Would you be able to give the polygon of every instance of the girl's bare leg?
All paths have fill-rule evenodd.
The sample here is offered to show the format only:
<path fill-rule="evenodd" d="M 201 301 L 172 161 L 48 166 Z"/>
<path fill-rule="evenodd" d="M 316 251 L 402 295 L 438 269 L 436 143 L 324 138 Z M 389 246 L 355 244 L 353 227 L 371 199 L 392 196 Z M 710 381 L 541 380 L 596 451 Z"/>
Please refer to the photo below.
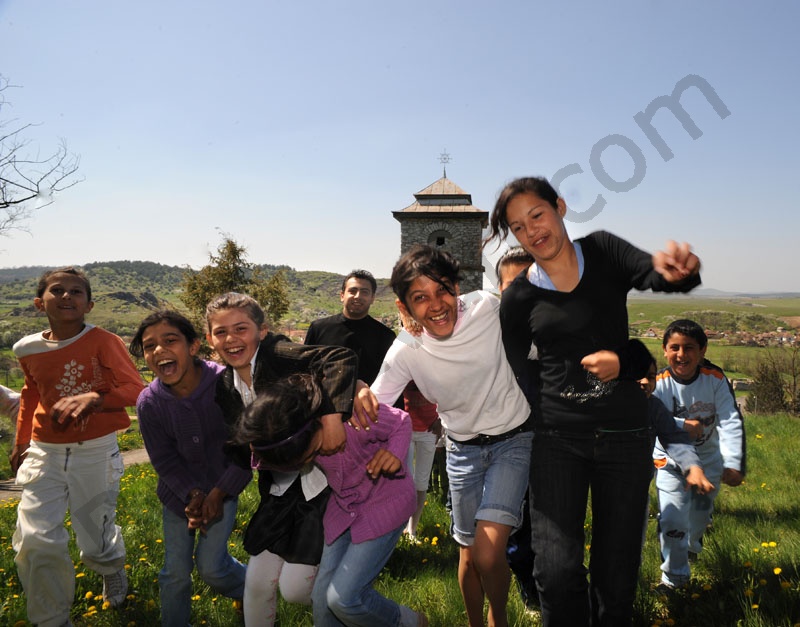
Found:
<path fill-rule="evenodd" d="M 475 567 L 472 556 L 473 547 L 460 546 L 458 574 L 458 579 L 470 627 L 483 627 L 483 611 L 484 593 L 479 575 Z"/>
<path fill-rule="evenodd" d="M 479 520 L 476 527 L 475 543 L 472 549 L 472 561 L 475 569 L 479 575 L 481 587 L 489 602 L 488 623 L 489 627 L 507 627 L 508 622 L 506 609 L 510 584 L 511 574 L 506 557 L 506 549 L 508 538 L 512 530 L 510 526 L 487 521 Z"/>

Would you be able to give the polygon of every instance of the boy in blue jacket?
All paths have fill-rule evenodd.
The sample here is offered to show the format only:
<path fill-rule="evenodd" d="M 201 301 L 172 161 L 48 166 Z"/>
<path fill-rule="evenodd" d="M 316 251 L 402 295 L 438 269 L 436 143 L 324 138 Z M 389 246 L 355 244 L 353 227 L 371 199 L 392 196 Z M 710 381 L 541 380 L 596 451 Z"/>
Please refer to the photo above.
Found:
<path fill-rule="evenodd" d="M 654 450 L 654 459 L 658 469 L 656 480 L 659 503 L 659 533 L 662 557 L 662 583 L 671 588 L 685 586 L 690 580 L 689 553 L 699 554 L 702 549 L 702 536 L 711 519 L 714 501 L 719 491 L 720 481 L 732 487 L 742 484 L 745 472 L 745 441 L 743 420 L 737 406 L 731 385 L 721 369 L 705 359 L 707 337 L 702 327 L 693 321 L 682 319 L 670 324 L 664 334 L 663 347 L 668 367 L 658 374 L 655 394 L 671 412 L 677 424 L 690 434 L 708 480 L 716 487 L 712 491 L 704 493 L 685 489 L 685 479 L 678 466 L 658 442 Z"/>

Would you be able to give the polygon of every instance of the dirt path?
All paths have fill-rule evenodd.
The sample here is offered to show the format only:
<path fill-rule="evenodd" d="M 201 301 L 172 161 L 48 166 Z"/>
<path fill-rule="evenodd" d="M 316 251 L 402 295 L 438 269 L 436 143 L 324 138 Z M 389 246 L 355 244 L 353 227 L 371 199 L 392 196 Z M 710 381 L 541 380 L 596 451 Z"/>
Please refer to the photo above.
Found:
<path fill-rule="evenodd" d="M 0 481 L 0 503 L 9 499 L 17 500 L 20 498 L 21 488 L 15 484 L 13 479 Z M 137 464 L 145 463 L 149 463 L 149 457 L 145 449 L 144 448 L 121 452 L 126 467 Z"/>

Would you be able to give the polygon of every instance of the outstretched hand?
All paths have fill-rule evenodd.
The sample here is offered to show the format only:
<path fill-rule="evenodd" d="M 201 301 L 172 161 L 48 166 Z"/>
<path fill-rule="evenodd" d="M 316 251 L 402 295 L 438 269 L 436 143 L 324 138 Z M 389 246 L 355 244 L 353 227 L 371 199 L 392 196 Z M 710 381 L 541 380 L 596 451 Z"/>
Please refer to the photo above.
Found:
<path fill-rule="evenodd" d="M 349 420 L 350 426 L 357 430 L 361 429 L 370 430 L 370 424 L 378 421 L 379 404 L 376 396 L 364 381 L 358 380 L 356 386 L 356 392 L 353 405 L 353 414 Z"/>
<path fill-rule="evenodd" d="M 689 244 L 685 242 L 679 244 L 672 240 L 668 240 L 663 251 L 658 251 L 652 255 L 653 267 L 660 274 L 670 283 L 677 283 L 691 276 L 698 274 L 701 266 L 699 258 L 692 252 Z"/>

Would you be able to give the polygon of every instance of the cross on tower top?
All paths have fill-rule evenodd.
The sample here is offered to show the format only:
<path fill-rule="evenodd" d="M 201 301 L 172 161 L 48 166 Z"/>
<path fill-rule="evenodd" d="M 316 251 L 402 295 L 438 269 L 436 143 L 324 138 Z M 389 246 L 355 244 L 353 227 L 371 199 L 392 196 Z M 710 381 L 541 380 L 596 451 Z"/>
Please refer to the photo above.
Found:
<path fill-rule="evenodd" d="M 439 159 L 443 166 L 443 175 L 445 179 L 447 177 L 446 172 L 446 164 L 450 162 L 451 158 L 447 152 L 445 148 L 444 151 L 440 154 Z"/>

